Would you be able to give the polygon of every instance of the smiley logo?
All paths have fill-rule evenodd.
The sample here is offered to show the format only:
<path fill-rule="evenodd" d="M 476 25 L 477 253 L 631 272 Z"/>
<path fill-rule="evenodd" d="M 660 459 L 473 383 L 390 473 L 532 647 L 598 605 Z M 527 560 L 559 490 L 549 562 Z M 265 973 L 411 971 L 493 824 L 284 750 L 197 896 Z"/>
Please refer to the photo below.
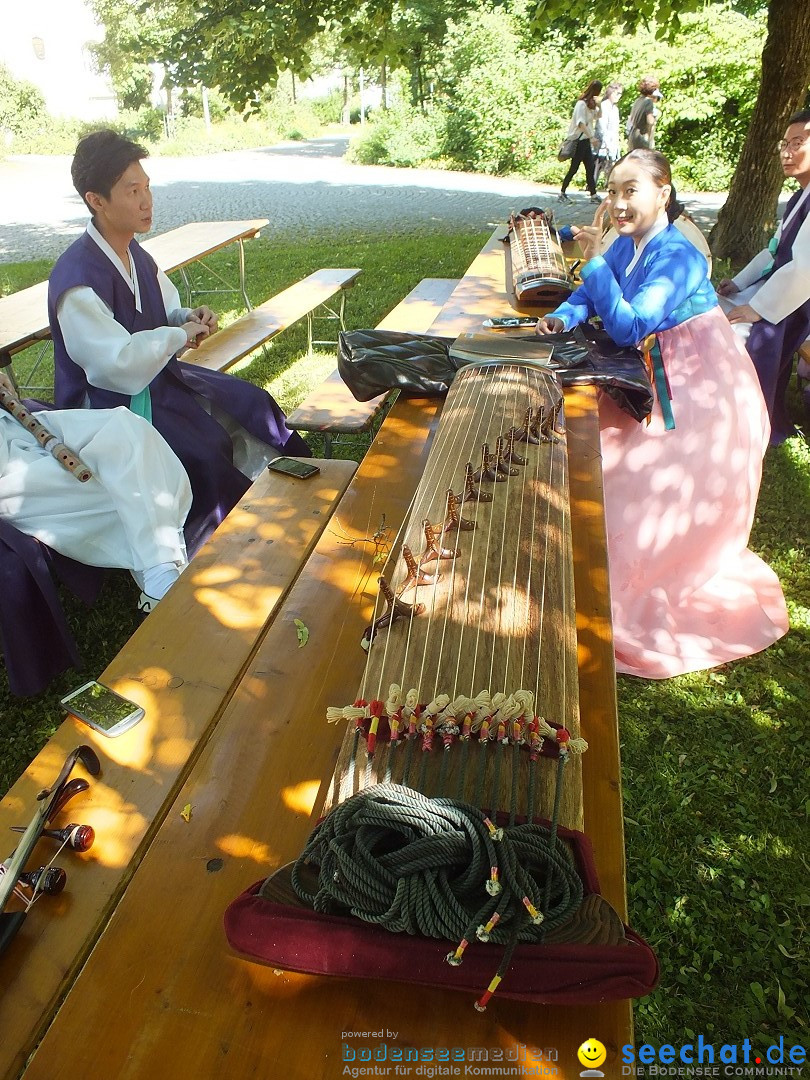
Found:
<path fill-rule="evenodd" d="M 587 1068 L 592 1068 L 597 1069 L 606 1061 L 607 1053 L 605 1046 L 598 1040 L 594 1038 L 589 1038 L 578 1048 L 577 1055 L 580 1063 Z"/>

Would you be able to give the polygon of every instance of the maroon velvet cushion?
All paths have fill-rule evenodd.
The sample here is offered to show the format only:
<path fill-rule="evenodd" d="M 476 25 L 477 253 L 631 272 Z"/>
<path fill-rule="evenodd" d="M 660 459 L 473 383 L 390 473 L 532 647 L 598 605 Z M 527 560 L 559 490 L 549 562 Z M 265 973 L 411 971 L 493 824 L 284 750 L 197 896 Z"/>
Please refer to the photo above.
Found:
<path fill-rule="evenodd" d="M 263 882 L 257 882 L 230 904 L 224 918 L 227 940 L 236 951 L 273 966 L 303 973 L 379 979 L 464 991 L 478 996 L 487 987 L 503 957 L 504 945 L 472 941 L 464 954 L 464 963 L 456 968 L 446 963 L 446 954 L 459 944 L 393 933 L 351 917 L 320 915 L 306 908 L 271 902 L 258 895 Z M 511 965 L 498 989 L 498 996 L 540 1003 L 571 1005 L 645 996 L 656 987 L 659 975 L 658 961 L 651 947 L 631 929 L 625 926 L 626 943 L 610 946 L 582 944 L 520 945 L 514 950 Z M 599 890 L 590 844 L 584 834 L 561 828 L 558 833 L 569 842 L 587 895 Z"/>
<path fill-rule="evenodd" d="M 262 883 L 258 882 L 234 901 L 225 913 L 225 931 L 232 948 L 254 959 L 291 971 L 396 981 L 469 992 L 477 997 L 486 989 L 502 958 L 503 946 L 473 942 L 466 951 L 463 965 L 453 968 L 444 960 L 451 947 L 447 942 L 395 934 L 351 918 L 320 915 L 303 908 L 271 903 L 256 895 Z M 499 987 L 497 996 L 540 1003 L 572 1005 L 643 996 L 656 987 L 659 971 L 657 959 L 647 943 L 627 928 L 627 944 L 616 946 L 563 945 L 519 945 L 514 952 L 510 968 Z"/>

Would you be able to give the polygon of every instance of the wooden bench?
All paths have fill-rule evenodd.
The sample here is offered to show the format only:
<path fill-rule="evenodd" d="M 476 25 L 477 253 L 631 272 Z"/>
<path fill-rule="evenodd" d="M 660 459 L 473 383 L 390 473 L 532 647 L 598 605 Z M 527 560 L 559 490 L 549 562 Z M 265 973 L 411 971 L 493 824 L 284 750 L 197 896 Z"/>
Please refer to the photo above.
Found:
<path fill-rule="evenodd" d="M 308 349 L 311 354 L 313 343 L 313 318 L 316 310 L 327 305 L 334 296 L 339 295 L 339 310 L 330 312 L 342 329 L 346 290 L 352 286 L 361 272 L 359 268 L 342 269 L 328 268 L 317 271 L 274 296 L 202 342 L 196 350 L 188 350 L 182 358 L 186 361 L 211 370 L 225 371 L 253 351 L 265 344 L 292 324 L 306 317 L 308 330 Z"/>
<path fill-rule="evenodd" d="M 97 842 L 86 856 L 63 853 L 58 860 L 68 873 L 68 885 L 61 897 L 39 900 L 13 944 L 0 959 L 0 1076 L 16 1075 L 55 1010 L 57 1002 L 81 966 L 264 637 L 281 604 L 322 533 L 357 467 L 352 461 L 320 461 L 321 474 L 304 482 L 266 470 L 195 558 L 181 578 L 98 678 L 145 707 L 146 717 L 130 731 L 111 741 L 68 717 L 0 804 L 0 836 L 10 838 L 9 827 L 30 821 L 38 790 L 53 782 L 67 753 L 83 741 L 95 745 L 103 770 L 88 792 L 69 805 L 70 820 L 93 825 Z M 46 862 L 53 856 L 54 844 L 45 840 L 32 858 Z M 295 626 L 290 626 L 289 648 L 297 650 Z M 14 844 L 7 839 L 3 858 Z"/>
<path fill-rule="evenodd" d="M 324 455 L 331 458 L 333 436 L 337 434 L 357 435 L 370 431 L 381 416 L 391 397 L 390 393 L 381 394 L 365 402 L 357 401 L 341 378 L 339 371 L 335 370 L 288 416 L 288 425 L 295 430 L 320 433 L 324 440 Z M 442 278 L 425 278 L 378 324 L 378 329 L 418 333 L 426 332 L 457 284 L 458 280 Z"/>
<path fill-rule="evenodd" d="M 269 223 L 267 219 L 250 219 L 245 221 L 204 222 L 192 222 L 146 240 L 143 245 L 166 273 L 177 271 L 181 276 L 189 306 L 193 306 L 193 296 L 200 292 L 237 294 L 241 296 L 247 311 L 252 307 L 247 294 L 244 251 L 244 241 L 259 236 L 260 230 Z M 234 242 L 238 243 L 239 287 L 230 286 L 220 273 L 206 264 L 205 258 Z M 222 284 L 224 288 L 194 288 L 189 278 L 188 267 L 192 264 L 198 264 Z"/>
<path fill-rule="evenodd" d="M 204 266 L 205 257 L 235 242 L 239 244 L 239 287 L 216 291 L 239 292 L 249 310 L 250 306 L 246 291 L 244 241 L 258 235 L 261 228 L 269 223 L 267 219 L 251 219 L 239 221 L 194 222 L 144 240 L 142 246 L 166 273 L 180 272 L 190 298 L 192 291 L 185 268 L 198 261 Z M 0 298 L 0 367 L 7 367 L 13 379 L 12 355 L 38 342 L 50 343 L 50 333 L 47 308 L 48 282 L 44 281 Z M 50 387 L 34 387 L 31 381 L 44 357 L 41 352 L 29 373 L 25 388 L 46 390 Z"/>

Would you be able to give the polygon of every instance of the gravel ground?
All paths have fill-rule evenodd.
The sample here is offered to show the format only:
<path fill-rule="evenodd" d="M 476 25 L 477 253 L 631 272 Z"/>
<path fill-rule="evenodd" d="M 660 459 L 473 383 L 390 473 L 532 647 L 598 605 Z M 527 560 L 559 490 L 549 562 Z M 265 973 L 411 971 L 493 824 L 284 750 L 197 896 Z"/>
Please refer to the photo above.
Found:
<path fill-rule="evenodd" d="M 510 212 L 532 204 L 553 208 L 558 224 L 590 221 L 593 209 L 586 195 L 569 188 L 573 202 L 560 205 L 556 200 L 558 189 L 525 181 L 446 171 L 351 165 L 342 159 L 349 140 L 331 137 L 252 150 L 195 157 L 149 159 L 147 166 L 155 193 L 155 230 L 160 233 L 194 220 L 228 220 L 265 217 L 271 221 L 264 236 L 333 227 L 390 230 L 443 226 L 477 232 L 505 220 Z M 6 222 L 0 234 L 0 263 L 57 257 L 86 226 L 86 210 L 70 184 L 70 157 L 20 156 L 0 160 L 0 193 Z M 688 211 L 707 230 L 726 196 L 720 193 L 683 196 Z"/>

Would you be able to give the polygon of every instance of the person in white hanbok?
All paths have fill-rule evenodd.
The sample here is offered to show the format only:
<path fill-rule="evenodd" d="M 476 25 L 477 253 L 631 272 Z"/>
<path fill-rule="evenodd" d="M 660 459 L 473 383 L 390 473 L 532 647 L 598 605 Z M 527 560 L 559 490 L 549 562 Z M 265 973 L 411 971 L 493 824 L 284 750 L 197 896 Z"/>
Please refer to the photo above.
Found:
<path fill-rule="evenodd" d="M 787 203 L 782 221 L 767 248 L 760 252 L 732 279 L 724 279 L 717 288 L 721 304 L 736 332 L 745 343 L 757 371 L 771 418 L 771 445 L 778 445 L 796 432 L 786 399 L 795 354 L 810 335 L 810 109 L 803 109 L 792 116 L 778 148 L 782 169 L 786 178 L 796 180 L 799 186 Z M 810 418 L 810 392 L 805 390 L 805 405 Z"/>
<path fill-rule="evenodd" d="M 164 439 L 144 420 L 124 408 L 101 410 L 46 410 L 32 414 L 82 459 L 94 475 L 84 484 L 60 464 L 12 415 L 0 409 L 0 516 L 21 532 L 34 537 L 58 552 L 89 566 L 129 569 L 141 589 L 140 610 L 147 612 L 162 598 L 188 563 L 182 527 L 191 504 L 191 490 L 185 470 Z M 0 372 L 0 388 L 16 393 L 8 378 Z"/>

